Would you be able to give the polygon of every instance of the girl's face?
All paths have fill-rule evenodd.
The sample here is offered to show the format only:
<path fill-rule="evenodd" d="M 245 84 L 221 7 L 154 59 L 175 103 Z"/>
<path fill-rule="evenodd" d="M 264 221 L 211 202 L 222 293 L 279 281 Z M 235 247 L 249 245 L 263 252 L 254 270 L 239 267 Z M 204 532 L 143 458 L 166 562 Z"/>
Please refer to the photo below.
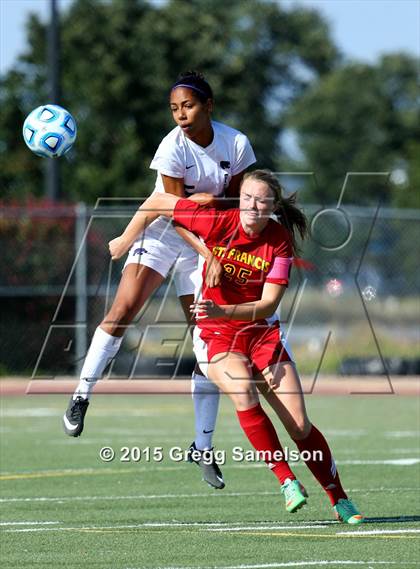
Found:
<path fill-rule="evenodd" d="M 262 231 L 267 224 L 269 219 L 275 208 L 275 199 L 272 191 L 265 182 L 249 178 L 244 181 L 241 187 L 240 198 L 240 221 L 246 233 L 258 233 Z"/>
<path fill-rule="evenodd" d="M 183 130 L 187 137 L 193 139 L 207 129 L 211 128 L 210 118 L 213 104 L 210 98 L 206 103 L 202 103 L 196 96 L 193 90 L 185 87 L 177 87 L 171 92 L 170 99 L 170 106 L 174 120 L 179 127 Z"/>

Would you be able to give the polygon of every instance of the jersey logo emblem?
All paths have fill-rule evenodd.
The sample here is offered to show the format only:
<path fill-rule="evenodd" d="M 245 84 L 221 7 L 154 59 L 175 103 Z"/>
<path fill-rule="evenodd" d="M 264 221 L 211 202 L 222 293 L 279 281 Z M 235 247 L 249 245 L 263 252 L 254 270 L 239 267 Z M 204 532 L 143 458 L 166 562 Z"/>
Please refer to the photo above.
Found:
<path fill-rule="evenodd" d="M 230 168 L 231 166 L 230 161 L 220 161 L 220 167 L 225 170 Z"/>
<path fill-rule="evenodd" d="M 140 256 L 145 253 L 149 253 L 148 252 L 145 248 L 137 248 L 133 253 L 133 255 L 138 255 Z"/>
<path fill-rule="evenodd" d="M 186 166 L 186 170 L 187 170 L 195 166 L 195 164 L 191 164 L 193 165 Z"/>

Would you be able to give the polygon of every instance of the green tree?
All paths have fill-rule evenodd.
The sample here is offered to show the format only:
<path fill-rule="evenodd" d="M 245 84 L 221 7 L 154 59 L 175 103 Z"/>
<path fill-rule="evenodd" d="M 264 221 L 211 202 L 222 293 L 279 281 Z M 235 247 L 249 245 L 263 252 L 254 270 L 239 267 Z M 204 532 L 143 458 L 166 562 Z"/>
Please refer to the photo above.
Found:
<path fill-rule="evenodd" d="M 335 70 L 318 81 L 292 106 L 289 117 L 289 125 L 296 129 L 304 158 L 300 166 L 315 172 L 318 188 L 308 187 L 309 200 L 325 203 L 335 202 L 347 172 L 391 172 L 389 182 L 385 177 L 363 176 L 352 179 L 349 193 L 351 201 L 361 205 L 380 202 L 408 207 L 420 207 L 419 196 L 420 169 L 418 158 L 420 151 L 420 115 L 418 101 L 418 61 L 413 57 L 403 54 L 392 54 L 382 57 L 376 65 L 358 64 L 348 64 Z"/>
<path fill-rule="evenodd" d="M 203 70 L 214 87 L 216 102 L 215 117 L 245 131 L 252 141 L 261 165 L 271 167 L 279 166 L 282 149 L 279 141 L 286 108 L 305 90 L 312 80 L 330 71 L 339 59 L 326 24 L 316 11 L 300 8 L 286 10 L 279 4 L 264 0 L 173 0 L 165 3 L 142 0 L 76 0 L 61 18 L 62 104 L 74 114 L 79 126 L 78 141 L 68 157 L 62 158 L 63 199 L 93 201 L 100 196 L 140 196 L 150 193 L 155 175 L 149 169 L 149 163 L 161 138 L 172 126 L 167 103 L 168 89 L 180 71 L 192 68 Z M 15 68 L 0 79 L 0 180 L 2 197 L 19 198 L 29 194 L 39 196 L 43 194 L 42 172 L 45 161 L 31 154 L 24 145 L 20 130 L 25 116 L 34 107 L 48 100 L 46 89 L 46 27 L 33 15 L 28 22 L 28 50 L 20 59 Z"/>

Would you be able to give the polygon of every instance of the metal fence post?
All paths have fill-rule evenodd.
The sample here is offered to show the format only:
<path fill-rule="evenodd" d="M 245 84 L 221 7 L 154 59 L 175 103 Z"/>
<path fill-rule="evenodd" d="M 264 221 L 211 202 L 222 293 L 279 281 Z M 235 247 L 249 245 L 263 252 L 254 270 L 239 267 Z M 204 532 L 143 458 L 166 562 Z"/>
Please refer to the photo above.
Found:
<path fill-rule="evenodd" d="M 75 371 L 79 376 L 87 349 L 87 334 L 88 330 L 87 323 L 87 240 L 83 241 L 86 229 L 86 219 L 87 209 L 85 203 L 78 203 L 76 207 L 75 238 L 75 255 L 77 259 L 75 274 L 76 283 L 75 284 L 75 320 L 76 324 L 75 333 L 75 340 L 76 344 L 75 351 L 76 362 Z"/>

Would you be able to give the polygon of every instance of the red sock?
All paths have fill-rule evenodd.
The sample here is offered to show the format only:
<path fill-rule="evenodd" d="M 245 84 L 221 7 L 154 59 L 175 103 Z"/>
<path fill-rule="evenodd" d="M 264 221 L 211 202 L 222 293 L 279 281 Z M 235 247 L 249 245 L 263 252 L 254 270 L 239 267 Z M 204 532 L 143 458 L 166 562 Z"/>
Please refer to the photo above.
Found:
<path fill-rule="evenodd" d="M 282 485 L 287 478 L 294 480 L 295 477 L 288 464 L 285 459 L 269 460 L 269 458 L 278 458 L 284 456 L 283 450 L 274 427 L 270 419 L 262 408 L 259 402 L 257 405 L 249 409 L 242 411 L 237 411 L 237 415 L 241 426 L 249 441 L 256 450 L 265 453 L 263 456 L 266 463 L 276 476 Z"/>
<path fill-rule="evenodd" d="M 314 476 L 324 489 L 333 505 L 335 505 L 339 499 L 343 498 L 347 499 L 347 496 L 341 484 L 334 460 L 327 442 L 321 432 L 313 425 L 309 434 L 304 440 L 294 440 L 300 452 L 307 451 L 312 455 L 315 451 L 321 451 L 322 455 L 322 459 L 315 460 L 311 457 L 308 461 L 306 456 L 308 452 L 304 454 L 306 464 Z"/>

